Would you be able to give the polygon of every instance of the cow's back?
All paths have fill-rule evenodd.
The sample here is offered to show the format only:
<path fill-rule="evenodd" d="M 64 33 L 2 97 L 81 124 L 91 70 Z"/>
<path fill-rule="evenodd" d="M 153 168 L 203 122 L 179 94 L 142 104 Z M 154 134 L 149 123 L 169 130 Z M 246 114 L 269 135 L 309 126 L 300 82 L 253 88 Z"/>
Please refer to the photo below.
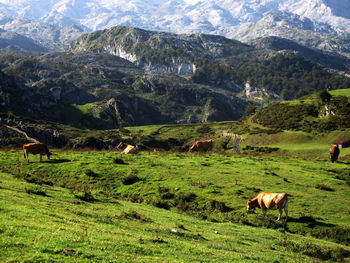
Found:
<path fill-rule="evenodd" d="M 262 206 L 263 206 L 268 209 L 278 209 L 284 206 L 286 201 L 287 197 L 286 193 L 277 193 L 265 192 L 261 192 L 258 197 L 259 205 Z"/>
<path fill-rule="evenodd" d="M 129 145 L 120 153 L 125 154 L 133 154 L 138 152 L 138 147 L 132 146 L 134 145 Z"/>
<path fill-rule="evenodd" d="M 213 144 L 213 142 L 210 138 L 209 140 L 197 141 L 194 142 L 191 146 L 189 150 L 189 152 L 196 151 L 206 151 L 212 148 Z"/>

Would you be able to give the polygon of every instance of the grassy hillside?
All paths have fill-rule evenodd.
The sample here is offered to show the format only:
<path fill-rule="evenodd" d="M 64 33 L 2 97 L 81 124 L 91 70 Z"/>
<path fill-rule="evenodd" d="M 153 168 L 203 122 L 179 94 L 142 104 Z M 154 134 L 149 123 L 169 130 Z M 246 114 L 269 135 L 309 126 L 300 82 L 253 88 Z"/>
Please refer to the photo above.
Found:
<path fill-rule="evenodd" d="M 272 104 L 264 108 L 257 112 L 254 121 L 267 127 L 283 130 L 296 130 L 310 132 L 323 133 L 331 131 L 340 130 L 350 127 L 350 122 L 349 118 L 350 110 L 350 103 L 349 101 L 350 89 L 342 89 L 339 91 L 334 90 L 329 92 L 324 90 L 320 92 L 289 102 L 283 102 Z"/>
<path fill-rule="evenodd" d="M 347 160 L 332 164 L 327 159 L 298 159 L 285 157 L 241 156 L 211 154 L 155 153 L 144 152 L 131 156 L 120 156 L 117 152 L 97 151 L 74 152 L 70 151 L 54 151 L 57 155 L 50 161 L 39 163 L 38 156 L 30 156 L 31 162 L 26 164 L 20 151 L 0 151 L 1 168 L 0 177 L 0 217 L 0 241 L 1 247 L 0 262 L 40 262 L 49 260 L 83 262 L 99 261 L 138 262 L 230 262 L 234 261 L 247 262 L 308 262 L 324 260 L 337 261 L 350 259 L 350 236 L 348 225 L 350 218 L 348 195 L 350 180 Z M 287 192 L 290 196 L 290 218 L 288 223 L 276 222 L 277 211 L 270 211 L 265 219 L 259 211 L 248 213 L 244 210 L 246 199 L 261 191 Z"/>

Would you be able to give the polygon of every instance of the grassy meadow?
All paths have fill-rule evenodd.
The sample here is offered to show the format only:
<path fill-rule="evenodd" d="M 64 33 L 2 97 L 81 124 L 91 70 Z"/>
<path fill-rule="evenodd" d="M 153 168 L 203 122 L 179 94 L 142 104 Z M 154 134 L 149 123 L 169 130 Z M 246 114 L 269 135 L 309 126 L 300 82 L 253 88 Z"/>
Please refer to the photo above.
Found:
<path fill-rule="evenodd" d="M 334 163 L 329 162 L 326 147 L 324 155 L 301 157 L 292 153 L 302 148 L 281 139 L 274 141 L 277 146 L 285 145 L 290 154 L 248 154 L 242 155 L 210 153 L 206 154 L 192 154 L 181 152 L 141 152 L 136 155 L 122 156 L 116 151 L 71 151 L 55 150 L 51 160 L 39 163 L 39 157 L 30 155 L 30 163 L 26 163 L 20 150 L 0 150 L 0 244 L 1 248 L 0 262 L 304 262 L 337 261 L 350 262 L 350 202 L 348 198 L 350 183 L 350 173 L 348 153 L 342 150 L 340 162 Z M 289 193 L 289 220 L 277 222 L 277 211 L 269 211 L 265 219 L 259 210 L 247 212 L 245 208 L 246 200 L 261 191 L 284 192 Z M 329 139 L 324 137 L 317 141 L 325 146 Z M 317 142 L 305 140 L 305 144 L 316 145 Z"/>

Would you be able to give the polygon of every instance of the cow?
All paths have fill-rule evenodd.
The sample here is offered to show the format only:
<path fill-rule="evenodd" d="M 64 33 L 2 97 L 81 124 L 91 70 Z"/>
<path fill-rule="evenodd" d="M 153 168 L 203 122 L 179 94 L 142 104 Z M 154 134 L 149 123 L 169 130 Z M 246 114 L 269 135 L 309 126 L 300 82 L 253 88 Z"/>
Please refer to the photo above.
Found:
<path fill-rule="evenodd" d="M 338 160 L 338 158 L 340 154 L 340 150 L 344 148 L 350 147 L 350 140 L 341 140 L 343 141 L 339 141 L 332 144 L 329 151 L 330 153 L 330 159 L 332 163 Z"/>
<path fill-rule="evenodd" d="M 288 198 L 286 193 L 276 193 L 266 192 L 262 192 L 255 196 L 255 197 L 248 200 L 246 209 L 249 210 L 254 209 L 259 206 L 262 210 L 265 217 L 265 215 L 267 210 L 271 209 L 274 210 L 279 210 L 279 215 L 277 219 L 278 220 L 282 219 L 281 218 L 282 212 L 283 209 L 286 215 L 286 220 L 287 222 L 288 214 Z"/>
<path fill-rule="evenodd" d="M 118 150 L 122 153 L 120 154 L 133 154 L 137 153 L 139 149 L 138 146 L 134 146 L 127 143 L 121 142 L 120 142 L 116 148 Z"/>
<path fill-rule="evenodd" d="M 46 155 L 49 160 L 52 154 L 49 150 L 46 144 L 42 143 L 29 143 L 23 145 L 24 157 L 27 161 L 28 162 L 29 162 L 29 158 L 28 157 L 29 153 L 32 154 L 40 154 L 40 163 L 42 160 L 42 155 Z"/>
<path fill-rule="evenodd" d="M 123 154 L 134 154 L 138 153 L 138 148 L 137 146 L 129 145 L 120 153 Z"/>
<path fill-rule="evenodd" d="M 340 153 L 340 150 L 338 144 L 333 144 L 330 148 L 329 153 L 330 151 L 330 159 L 332 163 L 333 163 L 338 160 L 338 157 Z"/>
<path fill-rule="evenodd" d="M 188 151 L 189 152 L 195 152 L 193 151 L 202 152 L 207 151 L 213 148 L 214 143 L 212 139 L 207 139 L 209 140 L 200 140 L 193 142 Z"/>
<path fill-rule="evenodd" d="M 120 142 L 116 147 L 117 150 L 121 152 L 122 151 L 129 145 L 131 144 L 129 144 L 124 142 Z"/>

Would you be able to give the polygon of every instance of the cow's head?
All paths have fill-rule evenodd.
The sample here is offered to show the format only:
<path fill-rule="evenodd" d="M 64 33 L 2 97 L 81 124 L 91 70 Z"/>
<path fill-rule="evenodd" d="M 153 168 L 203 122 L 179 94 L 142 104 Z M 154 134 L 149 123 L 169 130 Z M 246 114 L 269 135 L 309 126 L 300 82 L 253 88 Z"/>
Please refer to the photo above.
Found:
<path fill-rule="evenodd" d="M 255 208 L 254 206 L 253 208 L 253 204 L 251 199 L 250 198 L 247 202 L 247 210 L 251 210 Z"/>
<path fill-rule="evenodd" d="M 256 208 L 255 202 L 253 202 L 250 198 L 247 202 L 246 210 L 251 210 Z"/>
<path fill-rule="evenodd" d="M 122 151 L 128 146 L 128 144 L 123 142 L 120 142 L 116 148 L 117 150 Z"/>

